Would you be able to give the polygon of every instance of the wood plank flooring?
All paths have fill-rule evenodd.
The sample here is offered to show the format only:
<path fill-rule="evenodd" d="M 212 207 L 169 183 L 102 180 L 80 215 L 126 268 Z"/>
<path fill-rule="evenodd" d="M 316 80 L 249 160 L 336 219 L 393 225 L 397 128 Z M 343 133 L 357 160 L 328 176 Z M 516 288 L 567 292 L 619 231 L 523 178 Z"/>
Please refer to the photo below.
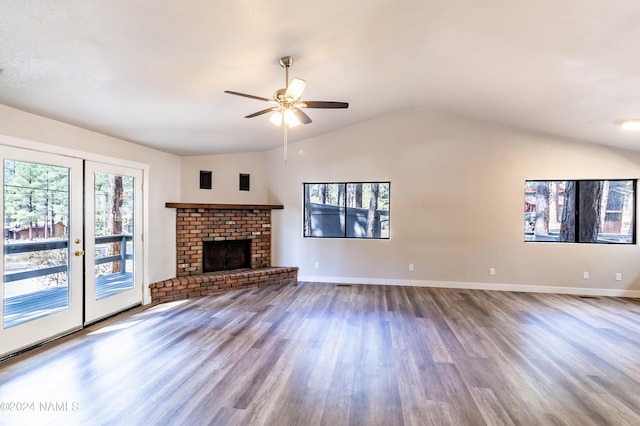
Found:
<path fill-rule="evenodd" d="M 407 287 L 302 283 L 295 285 L 268 287 L 161 305 L 128 313 L 0 364 L 0 424 L 237 425 L 640 425 L 640 301 L 631 299 Z"/>

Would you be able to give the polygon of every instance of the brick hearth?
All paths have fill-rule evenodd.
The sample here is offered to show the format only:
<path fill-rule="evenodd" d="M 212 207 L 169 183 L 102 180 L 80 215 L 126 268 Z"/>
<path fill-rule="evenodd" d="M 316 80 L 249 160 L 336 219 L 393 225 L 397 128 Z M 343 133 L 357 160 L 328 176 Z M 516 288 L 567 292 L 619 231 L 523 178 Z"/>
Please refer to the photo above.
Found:
<path fill-rule="evenodd" d="M 167 207 L 176 208 L 176 243 L 177 255 L 176 278 L 150 284 L 152 301 L 165 301 L 182 299 L 235 289 L 297 282 L 297 268 L 287 267 L 283 268 L 271 267 L 271 209 L 282 209 L 282 206 L 264 205 L 235 205 L 167 203 Z M 251 240 L 251 269 L 244 269 L 233 271 L 224 271 L 202 274 L 203 241 L 242 240 Z"/>
<path fill-rule="evenodd" d="M 220 271 L 170 279 L 155 283 L 150 285 L 152 302 L 166 302 L 227 292 L 238 289 L 263 287 L 284 284 L 297 284 L 298 267 L 268 267 L 270 268 L 242 269 L 231 271 Z"/>

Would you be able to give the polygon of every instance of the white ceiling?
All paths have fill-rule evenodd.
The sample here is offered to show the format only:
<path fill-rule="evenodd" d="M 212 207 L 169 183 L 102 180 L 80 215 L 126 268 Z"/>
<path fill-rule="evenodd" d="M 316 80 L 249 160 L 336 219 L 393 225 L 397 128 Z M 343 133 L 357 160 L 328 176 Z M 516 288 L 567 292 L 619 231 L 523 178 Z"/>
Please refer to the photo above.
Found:
<path fill-rule="evenodd" d="M 269 106 L 266 102 L 223 94 L 227 89 L 268 97 L 284 84 L 284 71 L 277 62 L 282 55 L 295 56 L 289 78 L 300 77 L 308 81 L 303 100 L 349 101 L 349 110 L 306 110 L 313 123 L 290 130 L 289 141 L 300 140 L 408 107 L 424 107 L 518 128 L 626 148 L 640 149 L 640 134 L 624 133 L 614 124 L 619 119 L 640 116 L 640 2 L 636 0 L 326 0 L 322 1 L 252 0 L 218 1 L 204 0 L 2 0 L 0 16 L 0 103 L 180 155 L 270 150 L 282 143 L 281 131 L 268 122 L 268 115 L 245 120 L 244 116 Z"/>

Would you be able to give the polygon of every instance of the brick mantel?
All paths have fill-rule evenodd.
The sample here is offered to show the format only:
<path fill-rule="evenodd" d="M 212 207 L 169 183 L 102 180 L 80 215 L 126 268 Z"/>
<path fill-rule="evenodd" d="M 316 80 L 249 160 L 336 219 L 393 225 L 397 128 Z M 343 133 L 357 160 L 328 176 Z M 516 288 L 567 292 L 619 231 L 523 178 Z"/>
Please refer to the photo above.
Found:
<path fill-rule="evenodd" d="M 208 209 L 231 210 L 241 209 L 264 210 L 283 209 L 283 205 L 276 205 L 254 204 L 220 204 L 198 203 L 187 203 L 167 202 L 164 207 L 171 208 L 183 208 Z"/>

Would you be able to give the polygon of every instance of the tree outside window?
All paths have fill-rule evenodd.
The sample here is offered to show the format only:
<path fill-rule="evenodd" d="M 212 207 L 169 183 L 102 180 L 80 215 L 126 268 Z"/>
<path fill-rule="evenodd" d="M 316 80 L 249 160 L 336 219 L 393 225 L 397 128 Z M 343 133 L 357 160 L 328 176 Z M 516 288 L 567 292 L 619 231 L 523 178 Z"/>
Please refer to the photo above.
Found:
<path fill-rule="evenodd" d="M 524 215 L 525 241 L 635 244 L 635 218 L 636 180 L 631 179 L 621 180 L 567 180 L 525 181 L 525 196 Z"/>
<path fill-rule="evenodd" d="M 338 238 L 388 239 L 390 227 L 390 182 L 351 182 L 347 183 L 304 183 L 304 206 L 303 235 L 307 237 Z"/>

